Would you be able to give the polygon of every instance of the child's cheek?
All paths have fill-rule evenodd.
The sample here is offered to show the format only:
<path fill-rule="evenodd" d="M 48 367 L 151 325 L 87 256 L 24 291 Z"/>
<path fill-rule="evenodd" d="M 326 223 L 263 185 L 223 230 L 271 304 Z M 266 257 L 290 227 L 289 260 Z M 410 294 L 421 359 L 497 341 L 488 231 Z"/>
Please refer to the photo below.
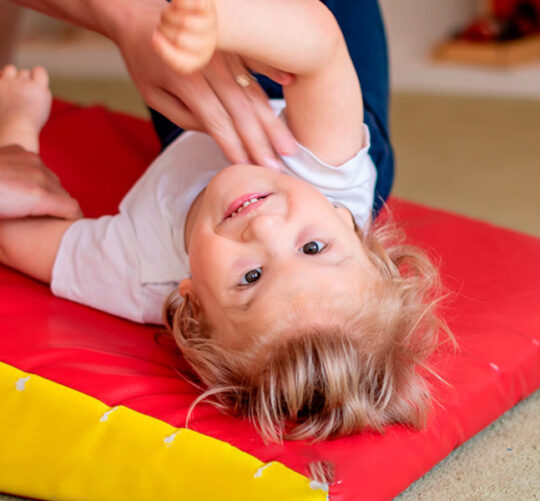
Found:
<path fill-rule="evenodd" d="M 192 277 L 205 283 L 209 280 L 221 274 L 220 269 L 220 263 L 224 259 L 220 259 L 219 238 L 211 233 L 195 229 L 192 235 L 189 251 L 189 257 L 190 269 Z"/>

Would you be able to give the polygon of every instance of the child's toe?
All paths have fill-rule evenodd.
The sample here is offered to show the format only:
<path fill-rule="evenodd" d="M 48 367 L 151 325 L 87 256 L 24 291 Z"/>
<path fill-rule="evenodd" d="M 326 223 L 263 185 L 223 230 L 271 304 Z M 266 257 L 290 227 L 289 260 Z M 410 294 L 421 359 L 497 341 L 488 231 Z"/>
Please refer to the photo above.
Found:
<path fill-rule="evenodd" d="M 27 69 L 22 69 L 18 71 L 17 77 L 22 80 L 26 80 L 30 79 L 30 71 Z"/>
<path fill-rule="evenodd" d="M 4 67 L 1 72 L 0 75 L 1 78 L 15 78 L 17 75 L 17 70 L 15 66 L 11 64 Z"/>
<path fill-rule="evenodd" d="M 48 86 L 49 80 L 48 74 L 44 67 L 40 66 L 39 66 L 32 68 L 31 76 L 32 80 L 42 85 L 47 86 Z"/>

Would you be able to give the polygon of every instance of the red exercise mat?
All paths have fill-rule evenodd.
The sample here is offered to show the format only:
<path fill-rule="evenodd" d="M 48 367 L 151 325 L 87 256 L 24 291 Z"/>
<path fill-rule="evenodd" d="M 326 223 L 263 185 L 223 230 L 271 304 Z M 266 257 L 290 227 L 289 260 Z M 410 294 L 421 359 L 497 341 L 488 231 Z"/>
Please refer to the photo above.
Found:
<path fill-rule="evenodd" d="M 195 409 L 190 428 L 230 443 L 265 462 L 278 461 L 307 476 L 307 462 L 323 458 L 335 463 L 337 482 L 330 487 L 330 501 L 390 500 L 457 447 L 540 386 L 540 240 L 448 213 L 393 199 L 391 206 L 399 223 L 404 225 L 411 240 L 440 260 L 443 280 L 453 294 L 446 308 L 447 319 L 462 348 L 456 355 L 439 357 L 448 371 L 446 376 L 453 387 L 440 389 L 437 404 L 426 429 L 418 433 L 401 426 L 390 427 L 384 435 L 365 433 L 312 446 L 302 442 L 266 446 L 247 422 L 219 414 L 213 407 L 203 404 Z M 138 325 L 53 296 L 46 286 L 0 265 L 0 360 L 24 371 L 39 375 L 97 398 L 110 406 L 123 405 L 179 427 L 184 427 L 187 409 L 198 393 L 177 374 L 187 368 L 173 342 L 156 327 Z M 84 108 L 55 101 L 51 119 L 42 134 L 42 155 L 46 163 L 60 175 L 66 187 L 80 202 L 87 217 L 114 212 L 120 199 L 158 152 L 158 143 L 148 122 L 109 112 L 100 107 Z"/>

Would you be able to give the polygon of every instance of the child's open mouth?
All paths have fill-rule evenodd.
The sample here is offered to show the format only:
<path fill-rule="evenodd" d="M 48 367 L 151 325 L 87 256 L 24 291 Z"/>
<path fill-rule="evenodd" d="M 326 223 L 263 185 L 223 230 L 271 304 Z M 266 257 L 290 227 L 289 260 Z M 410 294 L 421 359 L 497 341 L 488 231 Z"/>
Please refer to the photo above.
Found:
<path fill-rule="evenodd" d="M 264 199 L 265 199 L 271 195 L 271 193 L 263 194 L 258 194 L 256 193 L 254 194 L 245 195 L 235 200 L 227 209 L 224 216 L 223 220 L 235 217 L 241 213 L 245 212 L 254 208 L 262 204 Z"/>

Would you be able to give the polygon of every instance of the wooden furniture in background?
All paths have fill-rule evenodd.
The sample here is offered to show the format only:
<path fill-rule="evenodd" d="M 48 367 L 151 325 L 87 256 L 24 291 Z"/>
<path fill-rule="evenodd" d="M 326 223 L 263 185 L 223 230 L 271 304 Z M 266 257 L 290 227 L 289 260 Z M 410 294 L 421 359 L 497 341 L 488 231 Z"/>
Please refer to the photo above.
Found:
<path fill-rule="evenodd" d="M 471 23 L 450 39 L 443 42 L 436 46 L 432 54 L 435 61 L 467 63 L 478 65 L 505 67 L 536 61 L 540 61 L 540 0 L 482 0 L 482 14 L 474 18 Z"/>

